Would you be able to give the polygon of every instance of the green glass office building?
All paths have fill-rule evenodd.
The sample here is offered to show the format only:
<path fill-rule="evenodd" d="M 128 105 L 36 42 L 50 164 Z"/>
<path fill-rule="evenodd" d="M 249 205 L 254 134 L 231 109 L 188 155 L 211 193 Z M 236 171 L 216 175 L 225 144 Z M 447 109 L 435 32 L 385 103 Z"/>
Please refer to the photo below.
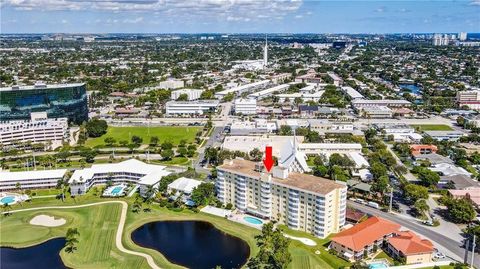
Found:
<path fill-rule="evenodd" d="M 56 85 L 36 84 L 33 86 L 17 86 L 0 88 L 0 121 L 17 120 L 22 119 L 29 120 L 31 112 L 47 112 L 48 118 L 60 118 L 64 117 L 68 118 L 70 122 L 80 124 L 84 121 L 88 120 L 88 105 L 87 100 L 86 87 L 84 83 L 77 83 L 75 84 L 60 84 Z"/>

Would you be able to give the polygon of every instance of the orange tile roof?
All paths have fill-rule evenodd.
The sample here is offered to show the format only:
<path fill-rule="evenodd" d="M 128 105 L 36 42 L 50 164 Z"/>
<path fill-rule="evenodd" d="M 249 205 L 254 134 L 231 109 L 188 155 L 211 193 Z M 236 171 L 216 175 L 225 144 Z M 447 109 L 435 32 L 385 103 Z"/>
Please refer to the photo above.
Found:
<path fill-rule="evenodd" d="M 367 246 L 372 244 L 376 240 L 382 239 L 385 236 L 390 234 L 399 232 L 401 225 L 391 222 L 380 217 L 372 217 L 350 228 L 339 233 L 332 238 L 332 241 L 358 252 L 363 250 Z"/>
<path fill-rule="evenodd" d="M 411 255 L 428 253 L 432 253 L 434 250 L 433 244 L 428 240 L 422 239 L 414 233 L 410 231 L 401 232 L 398 236 L 393 237 L 389 239 L 389 244 L 397 250 L 401 252 L 406 256 Z"/>

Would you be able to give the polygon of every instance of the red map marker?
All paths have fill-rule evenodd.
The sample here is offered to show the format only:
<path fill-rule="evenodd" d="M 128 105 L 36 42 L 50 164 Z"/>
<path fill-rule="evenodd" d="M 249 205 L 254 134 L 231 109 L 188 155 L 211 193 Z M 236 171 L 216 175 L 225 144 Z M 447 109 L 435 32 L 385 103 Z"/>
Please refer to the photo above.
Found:
<path fill-rule="evenodd" d="M 266 146 L 265 151 L 265 160 L 264 158 L 263 163 L 268 173 L 271 169 L 274 163 L 272 155 L 272 147 L 270 146 Z"/>

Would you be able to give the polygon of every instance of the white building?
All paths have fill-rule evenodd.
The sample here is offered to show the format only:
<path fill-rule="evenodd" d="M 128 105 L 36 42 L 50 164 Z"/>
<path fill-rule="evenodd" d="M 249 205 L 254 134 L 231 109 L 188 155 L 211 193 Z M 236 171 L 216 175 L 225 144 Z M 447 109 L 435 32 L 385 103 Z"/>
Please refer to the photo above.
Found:
<path fill-rule="evenodd" d="M 56 187 L 58 181 L 63 179 L 68 169 L 58 169 L 56 170 L 41 170 L 33 171 L 11 172 L 0 172 L 0 191 L 14 190 L 17 189 L 17 183 L 20 184 L 20 189 L 32 189 L 51 188 Z"/>
<path fill-rule="evenodd" d="M 347 94 L 350 98 L 351 100 L 360 99 L 364 99 L 364 96 L 358 92 L 358 91 L 353 88 L 349 86 L 343 86 L 345 87 L 341 87 L 342 91 Z"/>
<path fill-rule="evenodd" d="M 472 90 L 470 91 L 458 91 L 457 93 L 456 100 L 459 107 L 461 107 L 465 106 L 471 109 L 475 109 L 476 110 L 480 109 L 480 91 L 476 90 Z"/>
<path fill-rule="evenodd" d="M 190 195 L 195 188 L 199 186 L 202 182 L 202 181 L 184 177 L 182 177 L 177 179 L 168 185 L 167 190 L 170 194 L 173 191 L 182 193 L 183 194 Z"/>
<path fill-rule="evenodd" d="M 190 101 L 199 99 L 204 91 L 205 90 L 199 89 L 180 89 L 171 92 L 171 98 L 172 100 L 176 100 L 182 95 L 187 95 L 187 100 Z"/>
<path fill-rule="evenodd" d="M 392 118 L 393 116 L 393 112 L 389 107 L 385 106 L 364 106 L 359 109 L 359 115 L 366 118 Z"/>
<path fill-rule="evenodd" d="M 174 89 L 183 88 L 184 86 L 184 81 L 180 80 L 165 80 L 167 81 L 163 81 L 158 84 L 158 87 L 164 89 Z"/>
<path fill-rule="evenodd" d="M 179 115 L 202 115 L 211 112 L 215 112 L 218 107 L 220 102 L 217 100 L 204 100 L 200 101 L 170 101 L 166 103 L 166 115 L 170 116 Z"/>
<path fill-rule="evenodd" d="M 260 81 L 255 82 L 247 84 L 246 84 L 228 89 L 215 93 L 215 97 L 220 99 L 229 94 L 232 93 L 236 95 L 240 94 L 244 92 L 248 92 L 253 91 L 253 90 L 262 88 L 270 84 L 270 80 L 262 80 Z"/>
<path fill-rule="evenodd" d="M 294 93 L 288 94 L 279 94 L 275 95 L 279 98 L 279 102 L 282 103 L 287 101 L 287 98 L 290 102 L 294 102 L 295 98 L 300 98 L 305 102 L 311 101 L 318 102 L 321 98 L 325 91 L 321 90 L 323 91 L 318 91 L 313 93 L 303 92 Z"/>
<path fill-rule="evenodd" d="M 238 98 L 240 99 L 235 99 L 234 104 L 234 108 L 235 114 L 249 115 L 253 115 L 257 113 L 257 100 L 255 99 L 248 99 Z"/>
<path fill-rule="evenodd" d="M 223 165 L 217 167 L 218 173 L 216 182 L 217 198 L 225 204 L 231 204 L 238 210 L 266 219 L 273 220 L 286 225 L 292 229 L 307 232 L 323 239 L 333 233 L 338 233 L 345 223 L 347 185 L 346 184 L 309 175 L 293 172 L 288 172 L 284 167 L 274 167 L 271 173 L 267 173 L 261 164 L 239 159 L 225 161 Z"/>
<path fill-rule="evenodd" d="M 461 41 L 465 41 L 467 38 L 467 33 L 465 32 L 460 32 L 458 35 L 458 39 Z"/>
<path fill-rule="evenodd" d="M 253 93 L 249 94 L 248 97 L 250 98 L 259 99 L 267 97 L 277 92 L 281 92 L 287 90 L 290 86 L 290 84 L 283 84 L 276 86 L 263 90 Z"/>
<path fill-rule="evenodd" d="M 456 141 L 460 139 L 460 137 L 464 136 L 465 135 L 464 133 L 460 131 L 456 131 L 452 130 L 453 131 L 424 131 L 425 134 L 431 137 L 436 140 L 441 141 Z"/>
<path fill-rule="evenodd" d="M 297 141 L 294 136 L 294 138 L 288 140 L 285 144 L 282 149 L 280 153 L 280 157 L 278 161 L 278 166 L 283 173 L 289 173 L 293 172 L 302 173 L 306 173 L 311 171 L 307 163 L 307 158 L 304 152 L 299 150 Z"/>
<path fill-rule="evenodd" d="M 109 179 L 113 183 L 129 183 L 138 184 L 140 187 L 140 194 L 144 197 L 150 186 L 156 188 L 161 178 L 170 174 L 171 172 L 165 169 L 167 167 L 158 165 L 148 164 L 135 159 L 130 159 L 119 163 L 105 164 L 95 164 L 88 168 L 75 171 L 69 180 L 72 195 L 80 195 L 84 194 L 93 186 L 100 184 L 106 184 Z"/>
<path fill-rule="evenodd" d="M 263 134 L 276 132 L 278 130 L 278 126 L 276 121 L 269 121 L 265 119 L 256 119 L 253 121 L 244 121 L 234 120 L 230 126 L 230 135 L 238 135 L 259 134 Z"/>
<path fill-rule="evenodd" d="M 272 152 L 273 156 L 280 158 L 282 148 L 293 139 L 293 136 L 286 136 L 264 135 L 252 135 L 248 136 L 244 135 L 236 135 L 234 136 L 226 136 L 222 145 L 222 148 L 227 150 L 234 151 L 239 151 L 243 152 L 248 153 L 254 149 L 258 149 L 263 152 L 266 146 L 272 146 Z M 303 142 L 304 138 L 300 136 L 296 137 L 298 143 Z"/>
<path fill-rule="evenodd" d="M 409 101 L 405 100 L 388 99 L 376 100 L 356 99 L 357 100 L 352 100 L 352 106 L 353 106 L 358 109 L 365 107 L 386 106 L 390 108 L 403 107 L 408 107 L 412 105 Z"/>
<path fill-rule="evenodd" d="M 26 142 L 37 143 L 41 143 L 46 145 L 50 148 L 55 148 L 62 145 L 63 140 L 68 139 L 69 135 L 68 118 L 57 118 L 47 119 L 47 112 L 37 112 L 35 113 L 31 113 L 31 120 L 16 120 L 0 122 L 0 144 L 4 147 L 14 147 L 18 144 Z"/>
<path fill-rule="evenodd" d="M 362 145 L 358 143 L 303 143 L 299 145 L 299 150 L 307 155 L 317 155 L 321 154 L 328 155 L 335 153 L 342 154 L 353 153 L 351 152 L 361 153 L 362 149 Z"/>

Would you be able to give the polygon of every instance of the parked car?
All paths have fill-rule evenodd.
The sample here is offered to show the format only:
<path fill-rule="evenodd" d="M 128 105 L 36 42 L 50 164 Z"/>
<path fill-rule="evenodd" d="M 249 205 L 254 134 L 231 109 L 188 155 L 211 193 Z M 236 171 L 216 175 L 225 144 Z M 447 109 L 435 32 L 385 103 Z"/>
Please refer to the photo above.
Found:
<path fill-rule="evenodd" d="M 379 209 L 380 209 L 380 205 L 378 203 L 374 202 L 368 202 L 368 204 L 367 205 L 374 208 Z"/>
<path fill-rule="evenodd" d="M 442 253 L 437 251 L 437 252 L 434 253 L 433 256 L 434 259 L 444 259 L 447 257 Z"/>
<path fill-rule="evenodd" d="M 423 224 L 429 226 L 433 226 L 433 222 L 429 220 L 426 220 L 422 222 Z"/>

